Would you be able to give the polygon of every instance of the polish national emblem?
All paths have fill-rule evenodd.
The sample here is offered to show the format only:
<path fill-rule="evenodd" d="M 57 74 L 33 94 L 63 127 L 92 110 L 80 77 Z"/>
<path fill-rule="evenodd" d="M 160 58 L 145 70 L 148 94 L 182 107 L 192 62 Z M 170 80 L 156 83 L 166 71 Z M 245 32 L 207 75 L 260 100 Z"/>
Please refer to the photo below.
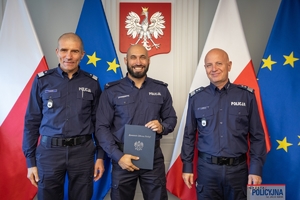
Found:
<path fill-rule="evenodd" d="M 157 39 L 164 34 L 163 30 L 165 27 L 164 23 L 165 23 L 164 17 L 161 12 L 156 12 L 152 15 L 150 19 L 150 23 L 149 24 L 148 13 L 148 8 L 143 8 L 142 6 L 142 13 L 145 17 L 141 23 L 140 22 L 140 17 L 134 12 L 130 12 L 126 18 L 126 22 L 125 20 L 126 25 L 125 27 L 128 31 L 127 30 L 127 35 L 132 36 L 132 38 L 137 38 L 136 44 L 140 41 L 141 41 L 143 45 L 147 50 L 151 50 L 153 48 L 151 47 L 159 48 L 160 44 L 156 44 L 153 40 L 152 38 L 153 36 L 156 40 Z M 151 42 L 150 46 L 149 44 L 149 39 Z"/>
<path fill-rule="evenodd" d="M 143 149 L 144 145 L 144 143 L 140 141 L 136 141 L 134 144 L 135 150 L 140 151 Z"/>
<path fill-rule="evenodd" d="M 130 45 L 141 43 L 148 51 L 149 56 L 157 54 L 167 53 L 170 52 L 171 36 L 171 3 L 120 3 L 120 51 L 125 54 L 127 50 Z M 136 13 L 140 13 L 141 12 L 140 16 Z M 151 9 L 152 13 L 149 13 Z"/>

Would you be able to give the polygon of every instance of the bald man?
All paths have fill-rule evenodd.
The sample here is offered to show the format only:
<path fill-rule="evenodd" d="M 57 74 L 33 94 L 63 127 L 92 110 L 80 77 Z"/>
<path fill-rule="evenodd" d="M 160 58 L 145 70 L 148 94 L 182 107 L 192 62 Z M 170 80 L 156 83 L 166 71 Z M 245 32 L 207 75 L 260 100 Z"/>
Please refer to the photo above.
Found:
<path fill-rule="evenodd" d="M 80 69 L 79 64 L 84 55 L 83 43 L 80 37 L 73 33 L 65 33 L 59 38 L 56 53 L 59 63 L 58 67 L 39 73 L 33 83 L 29 101 L 25 118 L 25 124 L 23 142 L 23 151 L 26 158 L 28 169 L 27 177 L 34 186 L 38 187 L 37 199 L 46 200 L 62 200 L 64 197 L 64 185 L 66 173 L 68 176 L 68 191 L 69 199 L 77 200 L 90 200 L 93 193 L 93 180 L 98 180 L 102 175 L 104 171 L 103 156 L 104 158 L 104 151 L 99 145 L 95 146 L 92 136 L 95 130 L 96 112 L 101 92 L 98 80 L 95 76 Z M 40 137 L 40 142 L 38 146 L 37 145 Z M 94 160 L 97 154 L 96 163 Z"/>
<path fill-rule="evenodd" d="M 97 113 L 97 121 L 96 125 L 97 129 L 96 136 L 99 138 L 100 144 L 113 161 L 111 197 L 112 200 L 133 200 L 138 179 L 145 200 L 164 200 L 168 198 L 166 188 L 166 183 L 164 159 L 160 146 L 160 139 L 174 130 L 177 120 L 176 114 L 172 104 L 172 99 L 166 83 L 151 78 L 146 75 L 149 68 L 150 60 L 147 50 L 141 45 L 137 44 L 129 47 L 124 61 L 127 67 L 127 72 L 126 77 L 118 81 L 107 84 L 101 96 Z M 144 126 L 150 129 L 156 133 L 153 170 L 144 169 L 140 169 L 131 162 L 138 159 L 135 155 L 123 154 L 124 134 L 124 128 L 126 124 Z"/>
<path fill-rule="evenodd" d="M 198 141 L 196 145 L 198 150 L 197 179 L 195 184 L 197 192 L 197 200 L 209 199 L 220 200 L 226 199 L 231 200 L 247 200 L 247 184 L 261 184 L 262 167 L 265 161 L 266 153 L 265 139 L 255 96 L 253 89 L 246 86 L 232 84 L 229 80 L 228 75 L 232 67 L 232 63 L 224 50 L 215 48 L 209 51 L 205 57 L 205 68 L 207 76 L 210 81 L 210 85 L 206 87 L 201 87 L 197 89 L 190 94 L 184 135 L 182 147 L 181 158 L 183 162 L 183 179 L 188 188 L 192 187 L 194 183 L 193 162 L 196 133 L 198 130 Z M 248 171 L 247 160 L 248 143 L 250 142 L 250 166 Z"/>

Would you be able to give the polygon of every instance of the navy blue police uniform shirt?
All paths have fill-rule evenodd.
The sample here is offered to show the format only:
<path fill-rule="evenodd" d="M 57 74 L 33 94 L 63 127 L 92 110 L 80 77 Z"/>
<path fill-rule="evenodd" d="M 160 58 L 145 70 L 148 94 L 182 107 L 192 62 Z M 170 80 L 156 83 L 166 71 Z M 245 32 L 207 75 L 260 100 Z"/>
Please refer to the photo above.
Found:
<path fill-rule="evenodd" d="M 28 167 L 36 166 L 35 155 L 36 146 L 40 135 L 52 137 L 57 137 L 66 138 L 86 135 L 94 133 L 95 129 L 96 112 L 101 92 L 100 86 L 98 82 L 97 77 L 84 71 L 79 68 L 77 72 L 73 75 L 72 79 L 69 79 L 67 74 L 59 67 L 39 73 L 33 83 L 29 101 L 25 117 L 25 125 L 24 132 L 23 149 Z M 98 158 L 103 158 L 104 154 L 103 150 L 98 146 Z"/>
<path fill-rule="evenodd" d="M 177 117 L 172 104 L 172 98 L 167 87 L 167 84 L 147 77 L 140 89 L 136 87 L 133 81 L 126 77 L 120 80 L 107 84 L 105 89 L 101 95 L 97 114 L 96 135 L 102 147 L 108 154 L 108 156 L 118 162 L 124 154 L 119 149 L 116 143 L 124 143 L 124 130 L 125 124 L 137 125 L 141 125 L 143 126 L 150 121 L 155 120 L 160 121 L 165 130 L 160 134 L 156 134 L 156 140 L 162 139 L 162 135 L 165 135 L 173 131 L 177 122 Z"/>
<path fill-rule="evenodd" d="M 249 173 L 261 176 L 263 164 L 266 156 L 266 151 L 265 138 L 253 89 L 243 86 L 233 84 L 229 82 L 220 91 L 212 82 L 209 86 L 198 88 L 190 94 L 183 143 L 181 157 L 183 161 L 183 172 L 188 173 L 192 173 L 193 169 L 194 143 L 197 130 L 198 136 L 197 149 L 201 152 L 207 153 L 214 156 L 221 157 L 238 157 L 248 152 L 248 132 L 250 141 L 250 164 Z"/>

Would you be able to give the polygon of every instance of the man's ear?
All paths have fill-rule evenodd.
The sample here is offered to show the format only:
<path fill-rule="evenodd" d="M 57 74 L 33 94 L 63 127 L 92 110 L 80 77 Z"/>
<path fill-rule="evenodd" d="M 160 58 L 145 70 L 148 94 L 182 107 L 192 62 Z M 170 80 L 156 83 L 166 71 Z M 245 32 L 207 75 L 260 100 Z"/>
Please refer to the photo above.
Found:
<path fill-rule="evenodd" d="M 125 55 L 124 60 L 125 65 L 127 65 L 127 57 Z"/>
<path fill-rule="evenodd" d="M 232 64 L 232 61 L 229 61 L 228 66 L 228 71 L 230 72 Z"/>

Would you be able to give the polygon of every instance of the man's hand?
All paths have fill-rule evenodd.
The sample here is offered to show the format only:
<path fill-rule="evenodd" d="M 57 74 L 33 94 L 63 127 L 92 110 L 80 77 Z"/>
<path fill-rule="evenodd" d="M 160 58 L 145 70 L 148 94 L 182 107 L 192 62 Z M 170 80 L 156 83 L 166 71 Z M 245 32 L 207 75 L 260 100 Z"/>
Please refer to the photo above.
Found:
<path fill-rule="evenodd" d="M 253 185 L 260 184 L 262 183 L 262 179 L 261 176 L 250 174 L 249 173 L 248 180 L 248 184 L 250 185 L 255 184 Z"/>
<path fill-rule="evenodd" d="M 134 160 L 138 160 L 139 158 L 140 157 L 129 155 L 131 154 L 124 154 L 120 159 L 118 162 L 118 163 L 122 169 L 129 171 L 139 170 L 139 168 L 132 164 L 134 163 L 131 162 L 132 158 Z"/>
<path fill-rule="evenodd" d="M 99 180 L 102 176 L 105 170 L 104 166 L 104 162 L 103 159 L 97 159 L 95 163 L 94 170 L 94 181 L 95 181 Z"/>
<path fill-rule="evenodd" d="M 39 179 L 37 167 L 30 167 L 32 168 L 28 168 L 27 178 L 28 178 L 35 187 L 38 187 L 37 182 L 38 184 Z"/>
<path fill-rule="evenodd" d="M 184 182 L 187 186 L 190 190 L 191 189 L 194 182 L 194 178 L 193 175 L 194 177 L 193 173 L 182 173 L 182 177 L 184 181 Z"/>
<path fill-rule="evenodd" d="M 149 122 L 144 126 L 148 128 L 149 128 L 153 131 L 157 132 L 159 134 L 163 132 L 163 127 L 161 123 L 157 120 L 153 120 Z"/>

